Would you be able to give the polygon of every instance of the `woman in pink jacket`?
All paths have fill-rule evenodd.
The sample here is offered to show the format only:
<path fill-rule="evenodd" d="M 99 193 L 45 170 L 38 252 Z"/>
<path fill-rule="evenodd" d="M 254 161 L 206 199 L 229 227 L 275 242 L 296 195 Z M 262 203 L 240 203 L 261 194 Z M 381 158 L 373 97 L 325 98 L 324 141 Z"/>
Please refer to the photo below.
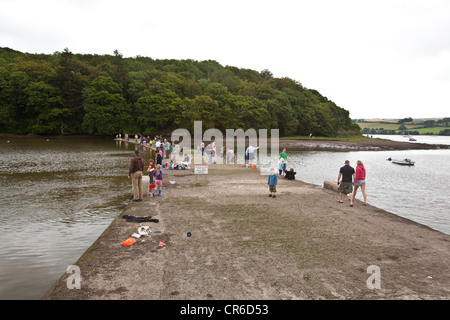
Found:
<path fill-rule="evenodd" d="M 351 198 L 350 206 L 353 206 L 353 203 L 358 187 L 361 187 L 364 199 L 364 205 L 367 205 L 367 198 L 365 190 L 365 184 L 366 184 L 365 180 L 366 172 L 365 168 L 363 164 L 359 159 L 357 162 L 356 173 L 356 175 L 354 185 L 355 186 L 352 197 Z"/>

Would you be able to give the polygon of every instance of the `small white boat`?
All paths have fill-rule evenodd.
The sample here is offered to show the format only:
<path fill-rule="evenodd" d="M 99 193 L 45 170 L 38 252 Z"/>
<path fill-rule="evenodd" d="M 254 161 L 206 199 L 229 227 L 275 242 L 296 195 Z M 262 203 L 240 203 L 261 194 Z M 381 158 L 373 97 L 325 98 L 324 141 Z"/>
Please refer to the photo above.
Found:
<path fill-rule="evenodd" d="M 417 141 L 415 138 L 411 137 L 410 136 L 409 141 Z"/>
<path fill-rule="evenodd" d="M 393 163 L 401 165 L 414 165 L 415 163 L 415 161 L 413 161 L 410 159 L 404 158 L 406 159 L 397 160 L 399 159 L 393 159 L 392 162 Z"/>

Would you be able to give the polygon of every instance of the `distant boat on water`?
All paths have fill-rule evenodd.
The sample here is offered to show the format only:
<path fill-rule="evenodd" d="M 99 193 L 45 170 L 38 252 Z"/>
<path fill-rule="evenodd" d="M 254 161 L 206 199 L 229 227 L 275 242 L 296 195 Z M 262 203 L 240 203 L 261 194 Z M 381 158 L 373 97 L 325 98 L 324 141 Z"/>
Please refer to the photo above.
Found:
<path fill-rule="evenodd" d="M 413 161 L 410 159 L 404 158 L 406 159 L 397 160 L 399 159 L 392 159 L 392 163 L 398 164 L 401 165 L 408 165 L 410 166 L 415 164 L 415 161 Z"/>
<path fill-rule="evenodd" d="M 404 137 L 409 138 L 409 141 L 418 141 L 416 139 L 411 136 L 410 135 L 408 130 L 408 134 L 403 136 Z"/>

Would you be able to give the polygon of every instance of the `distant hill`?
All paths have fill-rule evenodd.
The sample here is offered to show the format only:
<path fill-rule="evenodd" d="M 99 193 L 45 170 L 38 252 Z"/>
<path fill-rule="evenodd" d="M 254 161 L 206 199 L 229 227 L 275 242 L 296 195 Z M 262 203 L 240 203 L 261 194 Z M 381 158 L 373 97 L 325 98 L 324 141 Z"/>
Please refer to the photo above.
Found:
<path fill-rule="evenodd" d="M 349 112 L 322 95 L 316 90 L 303 87 L 300 82 L 287 78 L 275 78 L 269 70 L 258 71 L 222 65 L 216 61 L 174 60 L 160 60 L 140 56 L 125 58 L 116 50 L 111 55 L 75 54 L 68 49 L 52 54 L 34 54 L 24 53 L 8 48 L 0 48 L 0 133 L 74 134 L 85 133 L 89 134 L 114 135 L 121 132 L 151 135 L 170 132 L 180 127 L 192 130 L 193 120 L 203 120 L 203 129 L 216 128 L 223 131 L 228 128 L 280 129 L 280 136 L 310 135 L 331 137 L 339 135 L 357 134 L 361 128 L 349 119 Z"/>

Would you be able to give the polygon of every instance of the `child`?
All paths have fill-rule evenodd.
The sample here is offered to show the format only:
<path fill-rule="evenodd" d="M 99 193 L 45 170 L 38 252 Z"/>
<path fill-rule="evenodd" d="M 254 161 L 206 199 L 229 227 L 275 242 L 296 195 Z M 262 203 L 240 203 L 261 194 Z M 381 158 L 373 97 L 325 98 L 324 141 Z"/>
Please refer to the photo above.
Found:
<path fill-rule="evenodd" d="M 279 159 L 278 168 L 280 177 L 281 176 L 283 171 L 284 164 L 284 160 L 281 156 Z"/>
<path fill-rule="evenodd" d="M 160 152 L 158 152 L 160 151 L 156 152 L 156 164 L 162 165 L 162 157 Z"/>
<path fill-rule="evenodd" d="M 156 169 L 153 173 L 153 176 L 155 176 L 155 188 L 153 191 L 153 197 L 156 193 L 156 190 L 160 191 L 158 195 L 161 196 L 162 180 L 163 180 L 162 175 L 162 167 L 159 163 L 156 167 Z"/>
<path fill-rule="evenodd" d="M 269 191 L 270 191 L 269 197 L 271 197 L 275 198 L 276 196 L 277 174 L 276 176 L 275 171 L 272 167 L 268 178 Z"/>
<path fill-rule="evenodd" d="M 150 184 L 154 184 L 154 178 L 153 174 L 155 166 L 154 167 L 154 162 L 151 158 L 149 161 L 149 165 L 147 171 L 149 172 L 150 180 Z"/>

